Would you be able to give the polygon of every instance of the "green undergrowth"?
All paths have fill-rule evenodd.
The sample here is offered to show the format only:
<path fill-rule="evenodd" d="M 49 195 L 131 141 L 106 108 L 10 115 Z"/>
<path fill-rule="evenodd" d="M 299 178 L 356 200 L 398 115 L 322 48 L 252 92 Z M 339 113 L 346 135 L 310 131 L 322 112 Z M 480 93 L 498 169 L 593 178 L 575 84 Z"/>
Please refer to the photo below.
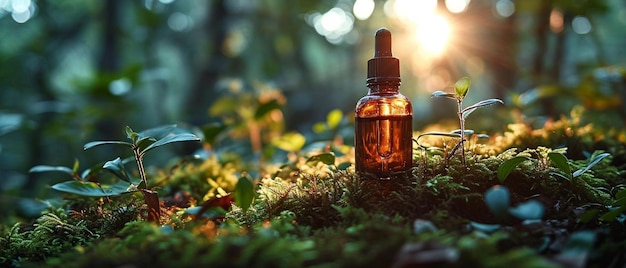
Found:
<path fill-rule="evenodd" d="M 611 165 L 609 157 L 574 181 L 564 180 L 562 172 L 540 157 L 550 149 L 539 148 L 520 152 L 512 149 L 493 156 L 470 155 L 467 159 L 467 168 L 458 159 L 432 155 L 426 158 L 416 157 L 416 167 L 405 177 L 387 181 L 363 180 L 350 169 L 323 174 L 301 173 L 288 178 L 268 177 L 258 182 L 256 201 L 246 210 L 231 204 L 223 215 L 193 216 L 184 210 L 199 204 L 190 199 L 181 207 L 169 207 L 169 217 L 160 226 L 139 220 L 136 213 L 142 210 L 141 202 L 133 202 L 131 196 L 100 199 L 96 204 L 74 199 L 66 208 L 48 211 L 31 226 L 17 225 L 3 231 L 2 246 L 3 263 L 15 266 L 45 264 L 52 267 L 120 266 L 124 265 L 170 267 L 210 266 L 243 267 L 255 266 L 264 267 L 373 267 L 431 265 L 435 267 L 499 267 L 513 263 L 526 267 L 555 267 L 573 260 L 566 246 L 572 235 L 587 229 L 592 229 L 594 239 L 602 239 L 605 252 L 588 249 L 586 261 L 604 263 L 603 254 L 614 254 L 624 246 L 623 220 L 608 222 L 592 219 L 580 220 L 580 211 L 592 207 L 604 210 L 616 200 L 609 189 L 623 183 L 624 172 Z M 484 201 L 484 193 L 496 184 L 510 188 L 513 205 L 531 199 L 538 200 L 546 210 L 544 220 L 524 222 L 514 218 L 498 219 L 490 212 Z M 228 165 L 209 159 L 197 165 L 198 180 L 222 181 L 223 191 L 229 191 L 231 185 L 207 170 L 224 171 Z M 501 185 L 496 175 L 497 167 L 507 160 L 520 155 L 532 159 L 519 165 Z M 189 193 L 202 201 L 212 189 L 203 189 L 204 195 Z M 570 161 L 573 168 L 584 167 L 584 161 Z M 619 231 L 609 238 L 604 232 L 613 228 Z M 189 166 L 180 172 L 195 171 Z M 174 181 L 181 179 L 172 175 Z"/>
<path fill-rule="evenodd" d="M 253 181 L 253 195 L 249 207 L 237 199 L 249 197 L 237 191 L 240 181 L 251 177 L 239 162 L 225 161 L 216 155 L 202 159 L 186 160 L 173 167 L 156 171 L 151 176 L 161 201 L 161 218 L 159 223 L 144 221 L 148 209 L 138 192 L 107 197 L 90 198 L 68 195 L 60 207 L 47 209 L 36 221 L 0 227 L 0 266 L 95 267 L 381 267 L 581 267 L 615 267 L 626 263 L 626 213 L 626 173 L 623 161 L 623 145 L 589 151 L 582 157 L 571 157 L 569 148 L 552 143 L 531 147 L 522 145 L 527 136 L 536 134 L 511 133 L 492 138 L 484 144 L 470 138 L 465 163 L 449 144 L 440 150 L 414 151 L 414 168 L 392 180 L 363 179 L 349 165 L 351 154 L 295 151 L 288 154 L 288 163 L 267 164 Z M 597 140 L 577 139 L 590 134 L 586 132 L 573 135 L 585 149 L 597 147 Z M 563 122 L 558 128 L 571 126 Z"/>

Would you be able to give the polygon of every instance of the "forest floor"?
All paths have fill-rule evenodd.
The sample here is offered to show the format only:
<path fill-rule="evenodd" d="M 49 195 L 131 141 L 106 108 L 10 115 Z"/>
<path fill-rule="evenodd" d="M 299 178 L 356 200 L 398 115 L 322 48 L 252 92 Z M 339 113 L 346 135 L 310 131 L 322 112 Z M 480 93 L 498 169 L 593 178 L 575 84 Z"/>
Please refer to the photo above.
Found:
<path fill-rule="evenodd" d="M 157 222 L 148 222 L 149 212 L 141 192 L 94 198 L 68 194 L 61 205 L 48 208 L 36 220 L 0 226 L 0 266 L 97 267 L 130 266 L 181 267 L 211 266 L 226 267 L 592 267 L 623 267 L 626 263 L 626 144 L 618 139 L 599 138 L 588 129 L 577 126 L 568 119 L 562 119 L 549 129 L 533 130 L 525 126 L 512 126 L 510 131 L 483 143 L 470 138 L 464 166 L 458 152 L 453 152 L 450 145 L 437 144 L 442 150 L 425 151 L 415 150 L 413 169 L 390 180 L 364 179 L 353 171 L 351 155 L 332 152 L 303 153 L 291 155 L 288 162 L 277 165 L 259 179 L 243 174 L 241 165 L 212 156 L 183 163 L 150 174 L 159 198 L 161 211 Z M 242 178 L 251 183 L 252 195 L 236 190 Z"/>

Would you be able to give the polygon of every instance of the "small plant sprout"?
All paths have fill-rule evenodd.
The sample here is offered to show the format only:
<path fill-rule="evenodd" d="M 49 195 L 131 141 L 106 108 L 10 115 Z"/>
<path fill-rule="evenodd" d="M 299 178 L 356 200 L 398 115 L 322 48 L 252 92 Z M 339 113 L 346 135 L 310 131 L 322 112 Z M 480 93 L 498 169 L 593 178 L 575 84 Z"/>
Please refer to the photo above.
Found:
<path fill-rule="evenodd" d="M 551 151 L 546 154 L 552 165 L 562 171 L 567 176 L 564 176 L 558 173 L 551 173 L 554 175 L 564 179 L 570 181 L 579 177 L 584 173 L 591 169 L 607 157 L 611 155 L 610 153 L 605 153 L 597 152 L 588 159 L 589 163 L 584 167 L 574 171 L 572 171 L 570 164 L 571 160 L 567 159 L 562 152 L 556 151 Z M 505 161 L 498 167 L 497 174 L 500 183 L 503 183 L 509 175 L 517 166 L 523 162 L 533 160 L 532 158 L 525 156 L 516 156 Z M 540 161 L 541 159 L 535 160 Z"/>
<path fill-rule="evenodd" d="M 137 165 L 140 178 L 140 182 L 137 188 L 143 195 L 149 210 L 148 216 L 148 220 L 158 222 L 160 218 L 160 206 L 157 193 L 148 189 L 147 178 L 143 162 L 143 158 L 148 151 L 170 143 L 188 141 L 200 141 L 200 138 L 191 133 L 184 132 L 175 125 L 168 125 L 139 132 L 135 132 L 128 125 L 125 129 L 125 133 L 130 142 L 124 141 L 98 141 L 90 142 L 84 145 L 84 151 L 97 146 L 111 144 L 126 146 L 132 150 Z M 104 163 L 103 168 L 110 171 L 122 180 L 127 182 L 131 182 L 131 178 L 124 168 L 124 163 L 120 158 Z"/>
<path fill-rule="evenodd" d="M 113 144 L 126 146 L 132 150 L 138 169 L 140 180 L 131 177 L 125 168 L 125 164 L 132 161 L 133 157 L 122 159 L 118 156 L 116 159 L 100 163 L 91 168 L 79 173 L 79 162 L 76 160 L 72 168 L 60 166 L 49 166 L 41 165 L 31 168 L 29 172 L 59 172 L 68 174 L 72 180 L 54 184 L 52 188 L 61 192 L 91 197 L 107 197 L 140 191 L 143 195 L 149 211 L 148 216 L 149 221 L 158 222 L 160 218 L 160 206 L 158 196 L 156 192 L 148 189 L 147 178 L 143 162 L 143 158 L 148 151 L 170 143 L 188 141 L 200 141 L 199 137 L 191 133 L 186 132 L 174 125 L 168 125 L 150 129 L 140 132 L 134 132 L 128 125 L 125 129 L 126 136 L 131 141 L 98 141 L 90 142 L 84 145 L 85 150 L 101 145 Z M 100 182 L 97 175 L 101 170 L 107 170 L 121 180 L 111 184 Z"/>
<path fill-rule="evenodd" d="M 488 99 L 480 101 L 463 109 L 463 101 L 470 87 L 471 81 L 468 77 L 463 77 L 455 83 L 453 93 L 441 91 L 432 92 L 432 97 L 444 97 L 456 100 L 458 110 L 457 113 L 460 125 L 460 129 L 446 134 L 443 136 L 459 137 L 460 141 L 452 152 L 454 152 L 459 146 L 461 150 L 461 160 L 463 165 L 466 166 L 465 149 L 465 136 L 474 132 L 473 131 L 465 129 L 465 120 L 471 113 L 480 108 L 497 103 L 503 104 L 503 101 L 499 99 Z M 438 132 L 431 134 L 440 136 L 443 134 Z M 430 135 L 431 133 L 425 133 L 419 136 Z"/>

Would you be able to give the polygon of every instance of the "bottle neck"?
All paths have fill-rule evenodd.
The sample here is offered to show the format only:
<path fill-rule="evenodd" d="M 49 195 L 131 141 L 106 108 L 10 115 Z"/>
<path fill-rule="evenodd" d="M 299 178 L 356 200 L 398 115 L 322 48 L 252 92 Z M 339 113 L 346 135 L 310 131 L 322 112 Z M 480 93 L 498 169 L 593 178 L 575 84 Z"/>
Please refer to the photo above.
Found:
<path fill-rule="evenodd" d="M 367 85 L 369 89 L 368 95 L 369 94 L 398 94 L 399 90 L 400 82 L 389 82 L 387 83 L 370 83 Z"/>

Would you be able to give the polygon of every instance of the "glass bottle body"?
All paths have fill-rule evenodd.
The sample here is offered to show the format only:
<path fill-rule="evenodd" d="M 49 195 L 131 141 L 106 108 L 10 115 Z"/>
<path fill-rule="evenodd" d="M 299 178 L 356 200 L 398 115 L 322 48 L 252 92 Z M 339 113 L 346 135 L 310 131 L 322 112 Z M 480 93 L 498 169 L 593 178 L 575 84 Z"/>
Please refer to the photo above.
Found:
<path fill-rule="evenodd" d="M 355 110 L 355 163 L 356 171 L 364 176 L 382 179 L 388 179 L 399 173 L 406 171 L 412 167 L 412 122 L 413 114 L 411 102 L 398 91 L 399 83 L 370 84 L 369 94 L 359 100 Z"/>

